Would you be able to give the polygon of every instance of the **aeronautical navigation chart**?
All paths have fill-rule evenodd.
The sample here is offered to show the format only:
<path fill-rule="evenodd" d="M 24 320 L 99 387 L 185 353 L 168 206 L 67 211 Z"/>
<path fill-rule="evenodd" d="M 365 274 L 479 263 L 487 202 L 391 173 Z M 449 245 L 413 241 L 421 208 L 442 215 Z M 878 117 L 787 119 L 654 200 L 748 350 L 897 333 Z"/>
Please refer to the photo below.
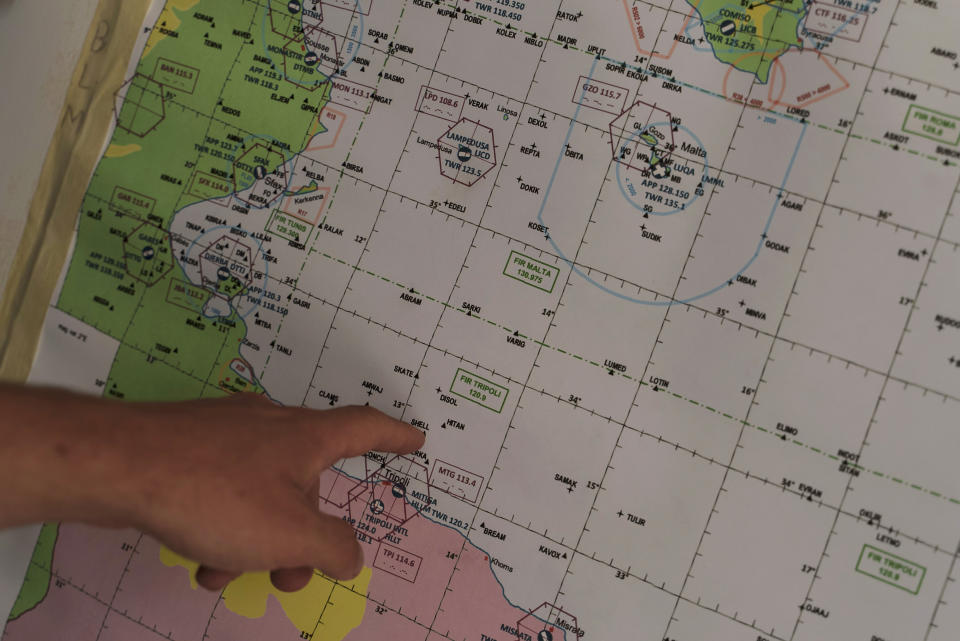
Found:
<path fill-rule="evenodd" d="M 124 84 L 115 87 L 114 123 L 78 214 L 75 241 L 46 320 L 33 378 L 123 400 L 170 400 L 258 392 L 281 404 L 321 409 L 368 403 L 426 432 L 425 449 L 405 458 L 376 454 L 342 462 L 322 477 L 319 507 L 350 522 L 365 550 L 365 570 L 353 583 L 316 576 L 302 593 L 280 594 L 265 575 L 248 575 L 217 595 L 196 587 L 194 564 L 139 533 L 51 523 L 43 528 L 3 641 L 67 638 L 84 641 L 612 641 L 956 640 L 960 631 L 960 474 L 960 167 L 960 4 L 943 0 L 241 0 L 169 0 L 150 9 Z"/>

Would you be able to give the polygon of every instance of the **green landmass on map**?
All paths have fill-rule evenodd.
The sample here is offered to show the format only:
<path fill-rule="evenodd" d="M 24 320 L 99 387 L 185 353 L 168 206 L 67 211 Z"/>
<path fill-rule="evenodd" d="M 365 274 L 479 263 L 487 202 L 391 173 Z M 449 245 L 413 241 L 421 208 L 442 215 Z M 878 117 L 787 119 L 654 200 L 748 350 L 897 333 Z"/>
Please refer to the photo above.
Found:
<path fill-rule="evenodd" d="M 705 41 L 719 60 L 740 70 L 755 74 L 760 83 L 768 82 L 771 69 L 776 59 L 792 47 L 800 47 L 799 29 L 807 10 L 804 0 L 743 0 L 736 2 L 729 0 L 686 0 L 696 10 L 703 24 Z"/>
<path fill-rule="evenodd" d="M 51 575 L 52 560 L 59 527 L 58 523 L 47 523 L 42 526 L 23 583 L 10 613 L 8 620 L 12 621 L 33 608 L 43 600 L 48 592 Z"/>
<path fill-rule="evenodd" d="M 330 82 L 321 74 L 297 65 L 305 49 L 300 17 L 290 13 L 286 0 L 242 4 L 232 0 L 168 0 L 134 73 L 117 95 L 117 127 L 93 175 L 81 209 L 75 246 L 56 307 L 121 342 L 104 389 L 104 395 L 136 401 L 165 401 L 222 396 L 237 392 L 262 392 L 261 388 L 230 370 L 246 335 L 246 323 L 235 311 L 229 317 L 205 318 L 201 311 L 213 293 L 185 277 L 169 235 L 175 213 L 198 202 L 243 190 L 250 185 L 249 170 L 234 165 L 253 145 L 262 145 L 268 173 L 289 161 L 320 130 L 317 116 L 330 97 Z M 42 531 L 12 618 L 36 606 L 46 596 L 57 526 L 47 524 Z M 220 296 L 246 296 L 246 288 L 232 279 L 219 284 Z"/>
<path fill-rule="evenodd" d="M 169 0 L 159 18 L 133 76 L 118 94 L 117 127 L 106 153 L 97 166 L 82 205 L 76 245 L 56 307 L 120 341 L 121 345 L 105 387 L 105 395 L 132 400 L 173 400 L 224 395 L 236 391 L 262 391 L 255 385 L 229 372 L 247 331 L 244 320 L 235 313 L 227 317 L 207 318 L 201 312 L 213 293 L 187 278 L 173 253 L 179 251 L 168 235 L 175 213 L 197 202 L 243 190 L 253 180 L 242 156 L 255 147 L 270 173 L 291 159 L 320 128 L 317 115 L 329 98 L 329 79 L 299 63 L 306 48 L 299 15 L 290 12 L 286 0 L 242 4 L 232 0 Z M 236 280 L 226 280 L 217 287 L 222 297 L 245 296 L 250 292 Z"/>

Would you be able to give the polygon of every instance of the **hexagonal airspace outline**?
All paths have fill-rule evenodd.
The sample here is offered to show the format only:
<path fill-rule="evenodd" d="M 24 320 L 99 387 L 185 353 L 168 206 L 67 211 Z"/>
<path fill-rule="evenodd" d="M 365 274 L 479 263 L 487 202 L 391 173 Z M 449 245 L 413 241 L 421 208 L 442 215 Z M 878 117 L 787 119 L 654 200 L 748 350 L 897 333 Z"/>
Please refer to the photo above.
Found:
<path fill-rule="evenodd" d="M 466 118 L 462 118 L 438 138 L 437 155 L 441 174 L 456 183 L 469 187 L 474 185 L 487 175 L 496 165 L 495 135 L 493 129 L 477 121 Z M 478 140 L 477 133 L 483 130 L 489 133 L 489 146 L 493 160 L 479 159 L 480 163 L 490 165 L 481 173 L 476 175 L 472 181 L 460 179 L 461 169 L 458 169 L 456 175 L 452 176 L 446 172 L 443 162 L 444 148 L 450 148 L 449 154 L 454 153 L 452 146 L 444 142 L 448 135 L 466 122 L 474 126 L 473 131 L 467 138 Z M 468 162 L 478 157 L 472 155 L 470 159 L 462 162 Z M 459 145 L 458 150 L 465 147 L 465 145 Z"/>
<path fill-rule="evenodd" d="M 672 114 L 656 105 L 637 100 L 625 111 L 611 121 L 608 128 L 610 136 L 611 150 L 613 160 L 625 166 L 638 171 L 647 171 L 647 168 L 639 168 L 622 160 L 620 154 L 624 146 L 623 139 L 628 137 L 631 132 L 627 131 L 626 127 L 634 110 L 639 106 L 648 108 L 650 113 L 646 120 L 647 125 L 651 122 L 654 113 L 660 112 L 664 115 L 663 122 L 672 122 Z M 675 144 L 673 130 L 669 127 L 670 147 L 664 157 L 664 163 L 670 160 Z M 623 119 L 622 127 L 616 124 Z"/>
<path fill-rule="evenodd" d="M 258 142 L 246 150 L 234 161 L 232 169 L 231 178 L 233 184 L 234 192 L 237 198 L 252 207 L 259 207 L 260 205 L 252 203 L 239 196 L 240 192 L 253 187 L 257 181 L 247 186 L 240 186 L 237 182 L 237 171 L 241 170 L 250 175 L 256 177 L 255 173 L 257 166 L 247 164 L 253 171 L 248 171 L 240 166 L 244 159 L 258 148 L 262 149 L 268 159 L 273 155 L 278 159 L 275 163 L 269 160 L 267 164 L 264 168 L 275 165 L 277 168 L 285 166 L 285 161 L 282 154 L 278 151 L 274 150 L 259 142 Z"/>
<path fill-rule="evenodd" d="M 162 86 L 151 78 L 138 72 L 125 82 L 114 94 L 114 111 L 116 124 L 119 129 L 142 138 L 154 130 L 165 118 L 165 98 Z M 156 88 L 149 90 L 160 98 L 160 113 L 143 106 L 143 97 L 152 83 Z M 141 110 L 155 119 L 150 126 L 143 130 L 132 129 Z M 134 105 L 133 115 L 126 125 L 121 117 L 127 105 Z M 134 84 L 138 79 L 142 79 L 145 85 L 141 87 Z M 131 92 L 140 91 L 135 99 Z"/>
<path fill-rule="evenodd" d="M 217 287 L 221 280 L 219 271 L 212 277 L 205 272 L 206 263 L 204 257 L 211 254 L 224 258 L 227 264 L 240 261 L 236 260 L 237 249 L 242 248 L 246 251 L 246 275 L 242 281 L 233 271 L 228 268 L 229 276 L 235 278 L 241 285 L 241 291 L 253 283 L 253 267 L 254 255 L 250 247 L 236 239 L 226 235 L 222 236 L 208 245 L 200 254 L 198 260 L 200 267 L 202 285 L 208 288 L 216 296 L 225 300 L 230 300 L 221 294 Z M 220 243 L 233 246 L 228 256 L 218 250 L 214 251 L 214 247 Z"/>
<path fill-rule="evenodd" d="M 340 56 L 340 49 L 341 45 L 336 35 L 329 32 L 318 26 L 308 28 L 302 35 L 289 40 L 283 47 L 284 52 L 289 51 L 294 55 L 302 52 L 304 57 L 303 66 L 313 68 L 318 74 L 316 81 L 309 84 L 305 84 L 294 79 L 291 75 L 297 73 L 297 69 L 291 69 L 287 60 L 292 56 L 283 54 L 284 78 L 288 83 L 305 90 L 312 92 L 327 85 L 330 74 L 338 73 L 343 62 Z M 305 59 L 311 52 L 318 56 L 314 63 L 308 64 Z M 325 40 L 332 44 L 332 49 L 328 43 L 325 47 L 321 43 Z M 318 71 L 321 65 L 328 74 Z M 325 52 L 333 51 L 333 57 Z M 309 38 L 316 36 L 314 42 Z M 301 52 L 295 51 L 298 46 Z"/>
<path fill-rule="evenodd" d="M 379 535 L 363 529 L 356 530 L 375 541 L 380 542 L 395 529 L 404 525 L 419 514 L 419 510 L 406 501 L 409 482 L 414 479 L 423 482 L 427 498 L 426 503 L 430 504 L 430 489 L 429 472 L 423 464 L 409 456 L 395 456 L 378 462 L 365 457 L 365 478 L 359 480 L 350 478 L 354 483 L 346 493 L 346 500 L 342 503 L 323 499 L 338 509 L 346 510 L 350 518 L 359 524 L 366 513 L 392 524 L 391 528 L 381 528 Z M 398 462 L 406 464 L 411 471 L 401 473 L 391 469 Z"/>
<path fill-rule="evenodd" d="M 134 279 L 148 286 L 153 286 L 171 271 L 174 265 L 169 233 L 155 225 L 145 222 L 138 226 L 123 238 L 124 270 Z M 142 263 L 138 274 L 131 269 L 131 258 L 135 261 L 152 261 L 156 258 L 158 253 L 167 255 L 165 263 L 159 261 L 159 272 L 154 270 L 147 274 L 147 265 L 156 263 L 149 262 Z M 144 227 L 151 228 L 153 233 L 159 236 L 155 243 L 145 243 L 142 248 L 134 241 Z"/>
<path fill-rule="evenodd" d="M 562 641 L 561 637 L 566 639 L 566 633 L 570 632 L 574 639 L 579 639 L 581 631 L 578 626 L 576 617 L 555 605 L 546 602 L 531 610 L 517 622 L 516 637 L 518 641 Z M 556 634 L 558 628 L 564 633 L 560 635 Z M 561 619 L 560 614 L 567 618 Z"/>

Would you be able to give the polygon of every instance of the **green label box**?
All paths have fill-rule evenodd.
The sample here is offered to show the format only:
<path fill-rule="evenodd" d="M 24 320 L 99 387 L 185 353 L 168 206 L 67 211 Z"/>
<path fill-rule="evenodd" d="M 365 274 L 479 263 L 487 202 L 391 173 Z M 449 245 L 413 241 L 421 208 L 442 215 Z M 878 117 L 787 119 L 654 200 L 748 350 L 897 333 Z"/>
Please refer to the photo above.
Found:
<path fill-rule="evenodd" d="M 918 593 L 926 573 L 926 568 L 903 558 L 892 554 L 868 544 L 864 544 L 856 566 L 856 571 L 913 594 Z"/>
<path fill-rule="evenodd" d="M 274 235 L 288 240 L 305 244 L 312 230 L 311 225 L 295 217 L 275 209 L 264 230 Z"/>
<path fill-rule="evenodd" d="M 903 132 L 919 135 L 948 145 L 955 146 L 960 142 L 960 118 L 913 104 L 909 108 L 902 127 Z"/>
<path fill-rule="evenodd" d="M 560 271 L 555 267 L 515 251 L 511 251 L 507 263 L 502 274 L 548 293 L 552 293 Z"/>
<path fill-rule="evenodd" d="M 462 369 L 458 369 L 449 391 L 455 395 L 485 407 L 498 413 L 502 412 L 509 392 L 508 388 L 496 384 L 482 377 Z"/>

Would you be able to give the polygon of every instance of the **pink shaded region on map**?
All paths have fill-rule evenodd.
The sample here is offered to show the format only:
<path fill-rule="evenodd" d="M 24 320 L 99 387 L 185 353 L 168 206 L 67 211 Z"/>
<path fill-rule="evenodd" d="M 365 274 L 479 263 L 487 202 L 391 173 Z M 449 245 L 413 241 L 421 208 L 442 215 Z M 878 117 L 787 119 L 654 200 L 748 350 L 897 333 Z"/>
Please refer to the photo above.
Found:
<path fill-rule="evenodd" d="M 347 635 L 344 641 L 424 641 L 431 619 L 413 621 L 413 616 L 407 617 L 405 611 L 403 615 L 378 606 L 373 600 L 368 599 L 362 625 Z M 374 573 L 374 583 L 378 574 Z M 416 589 L 411 586 L 410 590 Z"/>
<path fill-rule="evenodd" d="M 54 571 L 60 577 L 78 586 L 88 593 L 107 603 L 111 601 L 133 546 L 139 538 L 139 534 L 133 530 L 109 530 L 79 524 L 63 523 L 59 527 L 53 562 Z"/>
<path fill-rule="evenodd" d="M 272 641 L 293 641 L 301 639 L 300 633 L 287 617 L 276 598 L 269 596 L 267 602 L 266 611 L 263 617 L 256 619 L 251 619 L 232 612 L 221 604 L 214 614 L 209 627 L 207 641 L 262 641 L 268 639 Z M 324 604 L 318 603 L 318 616 Z"/>
<path fill-rule="evenodd" d="M 470 641 L 481 641 L 483 635 L 490 639 L 505 641 L 517 638 L 517 623 L 528 613 L 523 610 L 510 606 L 505 597 L 502 588 L 491 570 L 489 557 L 477 548 L 467 545 L 464 549 L 456 572 L 452 578 L 441 610 L 433 627 L 437 631 L 449 638 Z"/>
<path fill-rule="evenodd" d="M 438 607 L 456 559 L 446 558 L 448 551 L 458 554 L 464 538 L 453 530 L 433 523 L 420 516 L 414 516 L 392 532 L 391 540 L 361 539 L 366 566 L 375 568 L 368 591 L 368 597 L 384 604 L 387 608 L 401 611 L 406 615 L 419 621 L 431 621 Z M 321 476 L 321 496 L 326 497 L 327 503 L 321 502 L 321 509 L 336 516 L 348 517 L 348 510 L 336 507 L 347 501 L 347 492 L 357 485 L 356 481 L 342 475 L 330 472 Z M 415 583 L 384 570 L 384 564 L 375 562 L 382 543 L 420 558 Z M 352 510 L 360 518 L 362 525 L 374 530 L 358 530 L 377 538 L 386 533 L 382 525 L 373 523 L 369 509 L 356 509 Z"/>
<path fill-rule="evenodd" d="M 67 583 L 59 587 L 55 583 L 51 583 L 48 593 L 39 605 L 7 624 L 2 641 L 95 641 L 107 611 L 106 606 Z"/>
<path fill-rule="evenodd" d="M 418 514 L 394 528 L 381 542 L 372 537 L 363 543 L 367 565 L 375 568 L 368 592 L 368 599 L 363 625 L 347 637 L 347 641 L 363 641 L 374 638 L 388 638 L 392 641 L 422 641 L 431 627 L 453 639 L 481 641 L 481 633 L 497 641 L 511 641 L 517 622 L 528 612 L 510 605 L 493 573 L 488 556 L 470 543 L 464 544 L 464 537 L 459 531 Z M 356 496 L 357 481 L 330 471 L 321 477 L 321 508 L 340 517 L 351 515 L 366 523 L 366 527 L 377 527 L 378 531 L 358 530 L 378 538 L 383 536 L 383 519 L 371 518 L 369 509 L 357 509 L 356 502 L 349 511 L 342 507 L 350 496 Z M 386 544 L 395 555 L 397 550 L 408 553 L 412 559 L 420 558 L 415 583 L 382 569 L 383 563 L 374 564 L 379 550 Z M 398 622 L 399 615 L 387 617 L 387 613 L 379 613 L 378 602 L 390 609 L 401 612 L 411 625 L 403 625 Z M 375 626 L 383 636 L 370 635 Z"/>
<path fill-rule="evenodd" d="M 205 628 L 219 597 L 217 593 L 191 589 L 187 570 L 181 567 L 167 567 L 159 561 L 161 546 L 152 539 L 144 536 L 131 560 L 114 603 L 114 608 L 159 633 L 177 640 L 202 638 Z"/>
<path fill-rule="evenodd" d="M 82 526 L 64 525 L 55 549 L 54 567 L 71 581 L 59 587 L 52 583 L 47 597 L 34 609 L 9 624 L 3 641 L 65 640 L 94 641 L 107 617 L 100 641 L 149 641 L 164 638 L 201 640 L 206 632 L 209 641 L 257 641 L 265 639 L 296 641 L 301 636 L 276 599 L 269 596 L 265 616 L 252 620 L 229 611 L 214 593 L 191 589 L 186 568 L 165 566 L 160 560 L 160 544 L 130 531 L 98 530 Z M 354 518 L 365 553 L 365 564 L 373 570 L 362 624 L 347 635 L 347 641 L 382 639 L 393 641 L 424 641 L 432 628 L 458 641 L 481 641 L 481 634 L 498 641 L 516 640 L 515 625 L 527 612 L 508 603 L 483 551 L 464 541 L 463 533 L 419 514 L 401 499 L 389 503 L 383 514 L 373 514 L 368 505 L 373 496 L 389 497 L 391 488 L 381 481 L 366 486 L 337 472 L 327 472 L 321 478 L 321 509 L 342 518 Z M 120 583 L 109 617 L 106 605 Z M 405 515 L 404 520 L 384 518 L 386 514 Z M 422 494 L 408 502 L 426 499 Z M 129 547 L 139 539 L 135 552 Z M 318 617 L 324 604 L 317 603 Z M 83 591 L 101 595 L 96 599 Z"/>
<path fill-rule="evenodd" d="M 98 641 L 164 641 L 165 637 L 140 623 L 111 610 L 107 616 L 102 634 Z"/>

